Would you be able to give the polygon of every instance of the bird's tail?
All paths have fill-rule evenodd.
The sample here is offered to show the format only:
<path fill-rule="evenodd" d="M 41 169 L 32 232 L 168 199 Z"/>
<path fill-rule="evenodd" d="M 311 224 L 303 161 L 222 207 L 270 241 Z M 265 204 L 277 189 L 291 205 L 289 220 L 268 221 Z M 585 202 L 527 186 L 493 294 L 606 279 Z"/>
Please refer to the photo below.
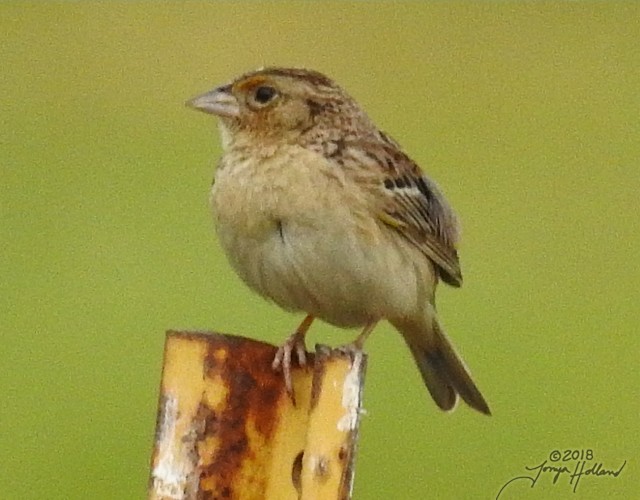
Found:
<path fill-rule="evenodd" d="M 412 353 L 423 380 L 429 392 L 436 403 L 442 410 L 448 411 L 454 409 L 459 396 L 470 406 L 480 412 L 487 415 L 491 414 L 489 407 L 481 393 L 473 381 L 469 371 L 440 326 L 434 313 L 427 321 L 418 325 L 414 323 L 397 325 Z"/>

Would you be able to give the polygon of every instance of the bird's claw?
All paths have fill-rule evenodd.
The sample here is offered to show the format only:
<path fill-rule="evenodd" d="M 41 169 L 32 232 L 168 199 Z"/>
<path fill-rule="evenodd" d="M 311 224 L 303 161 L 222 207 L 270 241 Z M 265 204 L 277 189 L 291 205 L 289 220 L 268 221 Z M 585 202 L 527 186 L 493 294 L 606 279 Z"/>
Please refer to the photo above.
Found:
<path fill-rule="evenodd" d="M 272 364 L 272 368 L 277 371 L 282 371 L 286 390 L 294 406 L 296 403 L 293 387 L 291 371 L 292 359 L 292 353 L 297 359 L 297 364 L 301 367 L 306 366 L 306 347 L 304 339 L 304 333 L 296 330 L 285 342 L 278 350 L 275 356 Z"/>

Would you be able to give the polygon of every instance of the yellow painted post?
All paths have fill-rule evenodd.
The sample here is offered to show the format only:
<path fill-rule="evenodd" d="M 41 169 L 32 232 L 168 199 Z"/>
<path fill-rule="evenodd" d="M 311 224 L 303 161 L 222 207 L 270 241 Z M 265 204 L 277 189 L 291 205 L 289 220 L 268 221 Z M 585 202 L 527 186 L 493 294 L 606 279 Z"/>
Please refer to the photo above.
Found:
<path fill-rule="evenodd" d="M 292 370 L 296 403 L 294 407 L 286 392 L 282 375 L 273 371 L 271 364 L 277 348 L 272 345 L 236 336 L 187 332 L 167 332 L 157 421 L 148 496 L 153 500 L 226 499 L 303 499 L 350 499 L 354 468 L 353 464 L 360 416 L 366 357 L 361 351 L 346 353 L 319 346 L 315 355 L 310 354 L 307 367 Z"/>

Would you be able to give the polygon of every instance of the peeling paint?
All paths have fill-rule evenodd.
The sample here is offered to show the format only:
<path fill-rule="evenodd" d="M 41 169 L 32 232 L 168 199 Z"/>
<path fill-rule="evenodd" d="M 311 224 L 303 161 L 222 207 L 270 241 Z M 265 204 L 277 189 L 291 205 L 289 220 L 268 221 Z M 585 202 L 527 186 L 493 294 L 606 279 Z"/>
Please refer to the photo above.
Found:
<path fill-rule="evenodd" d="M 162 416 L 159 423 L 158 435 L 161 436 L 156 465 L 152 471 L 153 489 L 164 498 L 179 500 L 184 499 L 190 482 L 197 464 L 188 458 L 189 453 L 184 453 L 195 443 L 195 435 L 191 443 L 183 442 L 183 446 L 174 446 L 178 440 L 183 441 L 176 434 L 178 415 L 178 399 L 170 395 L 163 395 L 162 402 L 164 403 L 161 412 Z"/>
<path fill-rule="evenodd" d="M 360 370 L 362 362 L 362 351 L 354 351 L 353 358 L 350 369 L 344 380 L 343 384 L 342 401 L 342 405 L 345 410 L 345 414 L 341 417 L 337 423 L 337 430 L 345 432 L 351 431 L 357 428 L 359 413 L 360 402 L 361 384 Z"/>

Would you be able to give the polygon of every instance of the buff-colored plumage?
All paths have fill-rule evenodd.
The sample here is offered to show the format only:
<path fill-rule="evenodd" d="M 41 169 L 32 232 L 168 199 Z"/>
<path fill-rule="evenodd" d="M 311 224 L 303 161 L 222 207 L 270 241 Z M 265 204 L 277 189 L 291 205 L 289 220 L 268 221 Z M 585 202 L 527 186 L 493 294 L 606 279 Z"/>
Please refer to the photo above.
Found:
<path fill-rule="evenodd" d="M 441 193 L 391 138 L 379 131 L 353 99 L 325 75 L 302 69 L 267 68 L 240 76 L 236 80 L 190 101 L 191 106 L 219 116 L 224 150 L 211 192 L 211 203 L 219 239 L 232 267 L 249 287 L 286 310 L 307 313 L 307 319 L 285 345 L 275 362 L 288 373 L 292 352 L 304 361 L 302 340 L 314 317 L 341 327 L 365 327 L 360 343 L 378 321 L 387 319 L 400 331 L 412 352 L 427 387 L 440 409 L 452 410 L 459 394 L 473 408 L 489 415 L 488 406 L 438 323 L 434 303 L 434 293 L 438 280 L 460 287 L 462 280 L 456 247 L 458 235 L 457 220 Z"/>

